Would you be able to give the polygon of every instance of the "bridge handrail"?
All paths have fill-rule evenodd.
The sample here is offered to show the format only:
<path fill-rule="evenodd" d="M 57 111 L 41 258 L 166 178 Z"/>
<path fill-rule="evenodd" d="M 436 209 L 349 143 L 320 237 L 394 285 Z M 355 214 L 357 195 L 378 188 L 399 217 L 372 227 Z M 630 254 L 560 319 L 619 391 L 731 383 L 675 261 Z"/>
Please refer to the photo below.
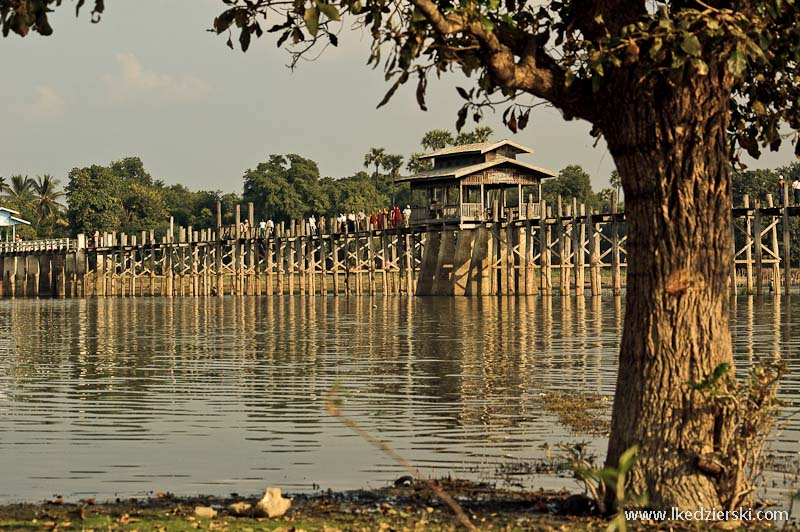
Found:
<path fill-rule="evenodd" d="M 67 238 L 60 238 L 58 239 L 29 240 L 0 242 L 0 254 L 23 252 L 54 251 L 70 251 L 76 249 L 75 241 Z"/>

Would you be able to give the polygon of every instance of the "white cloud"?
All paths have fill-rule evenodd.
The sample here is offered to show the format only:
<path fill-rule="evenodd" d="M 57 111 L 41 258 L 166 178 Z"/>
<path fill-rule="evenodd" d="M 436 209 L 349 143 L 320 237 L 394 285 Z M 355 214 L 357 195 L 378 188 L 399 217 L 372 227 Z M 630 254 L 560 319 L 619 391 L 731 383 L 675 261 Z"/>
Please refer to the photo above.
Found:
<path fill-rule="evenodd" d="M 140 60 L 132 52 L 118 53 L 115 57 L 119 71 L 113 75 L 103 76 L 109 90 L 111 98 L 117 100 L 124 100 L 140 98 L 173 102 L 177 101 L 181 102 L 198 101 L 206 98 L 211 90 L 210 85 L 205 81 L 190 75 L 175 76 L 168 74 L 161 74 L 144 68 Z"/>
<path fill-rule="evenodd" d="M 38 119 L 54 119 L 62 116 L 65 109 L 65 100 L 54 87 L 46 86 L 38 86 L 35 88 L 33 101 L 29 102 L 25 106 L 26 115 Z"/>

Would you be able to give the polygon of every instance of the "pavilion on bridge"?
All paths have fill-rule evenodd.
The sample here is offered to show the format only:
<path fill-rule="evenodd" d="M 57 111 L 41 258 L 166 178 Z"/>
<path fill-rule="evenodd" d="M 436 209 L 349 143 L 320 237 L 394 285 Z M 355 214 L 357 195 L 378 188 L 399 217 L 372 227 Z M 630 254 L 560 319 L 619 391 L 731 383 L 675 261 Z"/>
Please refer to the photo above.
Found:
<path fill-rule="evenodd" d="M 18 217 L 20 213 L 17 211 L 3 207 L 0 207 L 0 239 L 5 238 L 5 241 L 13 241 L 16 237 L 16 225 L 30 225 L 30 222 L 22 219 Z"/>
<path fill-rule="evenodd" d="M 456 223 L 461 227 L 469 227 L 483 221 L 517 219 L 538 219 L 540 215 L 541 185 L 542 179 L 557 176 L 552 171 L 517 160 L 517 154 L 532 153 L 531 149 L 509 140 L 494 141 L 450 147 L 425 154 L 420 158 L 433 160 L 433 167 L 416 175 L 398 178 L 398 182 L 409 182 L 411 189 L 412 224 L 439 223 Z"/>

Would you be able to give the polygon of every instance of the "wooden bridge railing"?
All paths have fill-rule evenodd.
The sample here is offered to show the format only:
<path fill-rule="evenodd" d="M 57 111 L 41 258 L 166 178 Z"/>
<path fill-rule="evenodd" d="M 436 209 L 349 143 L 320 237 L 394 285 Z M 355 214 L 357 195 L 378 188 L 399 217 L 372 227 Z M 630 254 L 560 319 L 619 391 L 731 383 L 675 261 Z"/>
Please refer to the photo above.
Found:
<path fill-rule="evenodd" d="M 153 231 L 133 235 L 106 233 L 69 239 L 0 243 L 1 296 L 69 295 L 82 297 L 118 295 L 175 295 L 346 294 L 407 293 L 449 295 L 533 295 L 600 293 L 609 290 L 617 296 L 624 286 L 627 263 L 625 214 L 616 210 L 613 198 L 609 214 L 593 211 L 575 200 L 564 202 L 559 198 L 555 205 L 523 203 L 516 210 L 510 209 L 497 221 L 475 221 L 468 229 L 450 220 L 431 220 L 414 211 L 411 227 L 398 226 L 381 229 L 360 224 L 355 232 L 311 231 L 306 220 L 278 224 L 263 236 L 255 224 L 252 203 L 245 219 L 237 206 L 234 225 L 223 225 L 219 208 L 216 229 L 170 226 L 167 236 L 156 238 Z M 786 293 L 795 277 L 789 265 L 791 233 L 789 217 L 800 217 L 800 206 L 774 205 L 770 195 L 765 206 L 745 199 L 743 207 L 733 208 L 733 239 L 736 245 L 731 255 L 731 292 L 742 284 L 747 293 L 761 294 L 766 287 Z M 469 205 L 470 212 L 485 217 L 492 214 Z"/>
<path fill-rule="evenodd" d="M 18 241 L 0 242 L 0 253 L 14 253 L 58 251 L 59 252 L 74 251 L 76 247 L 74 241 L 66 238 L 60 239 L 51 239 L 27 241 Z"/>

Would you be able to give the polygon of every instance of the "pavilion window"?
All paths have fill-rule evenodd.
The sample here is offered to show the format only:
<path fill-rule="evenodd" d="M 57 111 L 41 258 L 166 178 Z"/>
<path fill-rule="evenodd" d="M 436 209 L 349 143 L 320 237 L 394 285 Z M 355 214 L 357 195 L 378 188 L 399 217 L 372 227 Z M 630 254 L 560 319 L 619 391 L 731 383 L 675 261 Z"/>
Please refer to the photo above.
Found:
<path fill-rule="evenodd" d="M 519 207 L 519 190 L 517 185 L 512 185 L 504 187 L 505 205 L 507 207 Z"/>
<path fill-rule="evenodd" d="M 468 185 L 464 185 L 464 203 L 473 203 L 477 204 L 481 203 L 481 199 L 480 192 L 481 191 L 480 186 Z"/>
<path fill-rule="evenodd" d="M 411 193 L 411 206 L 415 208 L 428 207 L 428 193 L 427 189 L 421 188 L 412 188 Z"/>
<path fill-rule="evenodd" d="M 537 203 L 540 201 L 539 194 L 539 189 L 538 185 L 525 185 L 522 190 L 523 196 L 523 202 L 528 203 Z"/>
<path fill-rule="evenodd" d="M 443 201 L 444 204 L 453 206 L 454 205 L 459 205 L 459 188 L 457 184 L 443 187 L 444 196 Z"/>

